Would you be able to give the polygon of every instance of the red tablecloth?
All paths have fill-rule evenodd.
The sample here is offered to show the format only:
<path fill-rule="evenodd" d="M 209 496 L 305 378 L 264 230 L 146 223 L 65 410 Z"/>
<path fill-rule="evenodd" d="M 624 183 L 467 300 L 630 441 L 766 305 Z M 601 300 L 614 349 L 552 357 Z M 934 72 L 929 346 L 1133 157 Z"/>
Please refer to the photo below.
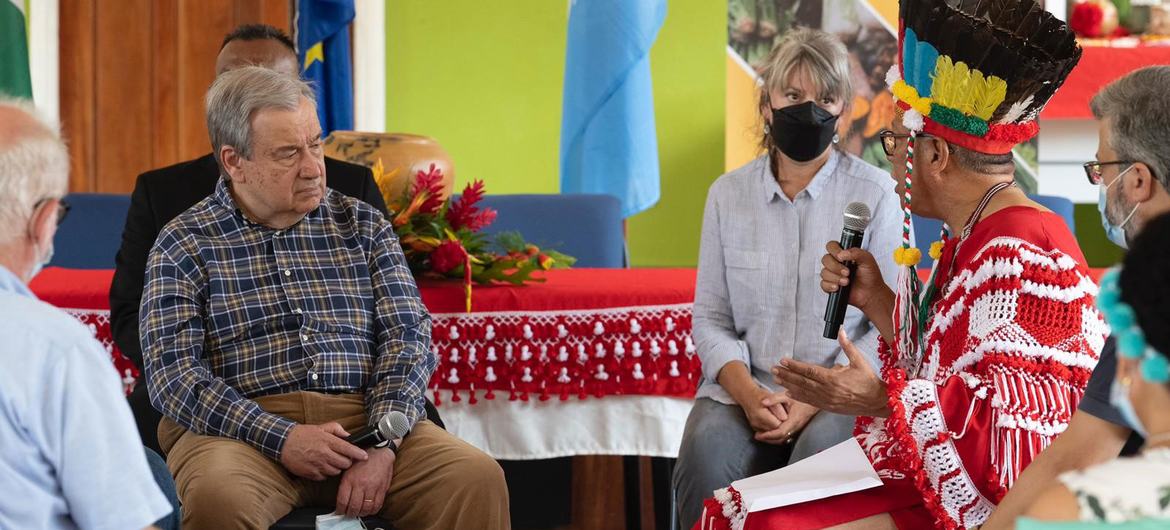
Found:
<path fill-rule="evenodd" d="M 462 287 L 458 282 L 420 281 L 420 293 L 434 320 L 433 347 L 441 362 L 431 384 L 438 402 L 448 398 L 477 400 L 477 394 L 495 398 L 497 391 L 512 399 L 542 399 L 630 394 L 690 397 L 695 390 L 700 368 L 691 339 L 691 314 L 695 277 L 694 269 L 576 269 L 545 272 L 546 282 L 519 286 L 476 286 L 473 292 L 473 313 L 465 313 Z M 120 372 L 134 378 L 133 366 L 118 353 L 110 336 L 108 292 L 113 271 L 48 268 L 36 277 L 30 287 L 42 299 L 68 311 L 89 326 L 110 351 Z"/>
<path fill-rule="evenodd" d="M 1142 46 L 1130 48 L 1118 48 L 1086 46 L 1080 61 L 1070 74 L 1064 84 L 1050 100 L 1041 114 L 1042 119 L 1092 119 L 1089 102 L 1094 94 L 1107 84 L 1135 70 L 1146 66 L 1170 64 L 1170 47 L 1154 46 Z"/>

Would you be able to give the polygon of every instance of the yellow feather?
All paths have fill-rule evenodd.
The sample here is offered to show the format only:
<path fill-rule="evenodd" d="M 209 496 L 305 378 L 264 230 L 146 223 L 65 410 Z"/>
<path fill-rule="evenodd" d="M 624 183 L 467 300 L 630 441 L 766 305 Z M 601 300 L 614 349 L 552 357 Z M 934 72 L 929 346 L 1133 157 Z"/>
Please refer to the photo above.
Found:
<path fill-rule="evenodd" d="M 1006 97 L 1006 81 L 992 75 L 985 78 L 981 71 L 970 69 L 964 62 L 953 62 L 949 56 L 939 56 L 933 76 L 934 80 L 932 91 L 932 98 L 935 103 L 959 111 L 968 116 L 975 116 L 987 121 Z"/>
<path fill-rule="evenodd" d="M 932 89 L 932 98 L 934 102 L 946 107 L 962 111 L 964 105 L 967 77 L 970 73 L 963 62 L 954 63 L 949 56 L 939 56 L 934 73 L 934 81 Z"/>
<path fill-rule="evenodd" d="M 996 109 L 1002 104 L 1006 97 L 1006 82 L 1002 79 L 995 76 L 988 76 L 985 80 L 981 80 L 981 90 L 975 106 L 975 115 L 984 120 L 990 120 Z"/>

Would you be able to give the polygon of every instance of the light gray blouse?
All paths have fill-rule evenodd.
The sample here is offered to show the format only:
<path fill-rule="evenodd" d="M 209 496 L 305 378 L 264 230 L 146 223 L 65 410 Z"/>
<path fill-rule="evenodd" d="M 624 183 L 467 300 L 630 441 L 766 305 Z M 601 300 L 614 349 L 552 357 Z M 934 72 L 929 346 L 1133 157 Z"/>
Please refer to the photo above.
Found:
<path fill-rule="evenodd" d="M 789 200 L 774 177 L 766 155 L 720 177 L 709 188 L 703 220 L 693 319 L 693 338 L 702 363 L 703 379 L 696 395 L 733 405 L 730 394 L 717 383 L 717 374 L 726 363 L 737 360 L 748 364 L 757 383 L 776 392 L 781 389 L 771 380 L 770 368 L 786 357 L 827 367 L 848 362 L 836 340 L 822 338 L 827 297 L 820 287 L 821 259 L 828 241 L 841 239 L 845 205 L 858 200 L 869 206 L 873 216 L 861 246 L 875 255 L 887 283 L 894 284 L 899 270 L 893 260 L 893 250 L 900 244 L 902 216 L 892 177 L 886 172 L 834 148 L 828 161 L 794 200 Z M 878 370 L 876 358 L 878 333 L 858 309 L 849 307 L 842 327 Z"/>

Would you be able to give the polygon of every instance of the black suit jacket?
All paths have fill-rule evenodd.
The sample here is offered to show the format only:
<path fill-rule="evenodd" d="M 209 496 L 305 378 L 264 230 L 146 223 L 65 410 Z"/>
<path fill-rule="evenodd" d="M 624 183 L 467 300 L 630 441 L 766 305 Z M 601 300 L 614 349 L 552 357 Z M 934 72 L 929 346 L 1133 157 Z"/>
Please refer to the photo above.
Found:
<path fill-rule="evenodd" d="M 139 332 L 139 309 L 144 287 L 144 276 L 149 253 L 161 229 L 178 215 L 213 193 L 219 178 L 219 170 L 212 154 L 200 158 L 144 173 L 137 178 L 125 224 L 121 245 L 116 255 L 116 268 L 110 291 L 111 329 L 115 342 L 123 354 L 141 370 L 143 366 Z M 387 209 L 369 168 L 325 157 L 327 186 L 339 192 L 367 202 L 386 215 Z M 159 415 L 149 403 L 145 384 L 138 384 L 130 397 L 130 403 L 146 446 L 158 449 L 156 433 Z"/>

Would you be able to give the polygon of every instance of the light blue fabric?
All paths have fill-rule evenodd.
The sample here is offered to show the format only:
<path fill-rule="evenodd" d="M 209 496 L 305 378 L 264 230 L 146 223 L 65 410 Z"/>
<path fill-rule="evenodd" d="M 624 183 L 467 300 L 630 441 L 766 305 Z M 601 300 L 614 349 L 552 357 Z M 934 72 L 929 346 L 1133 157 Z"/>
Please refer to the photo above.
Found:
<path fill-rule="evenodd" d="M 1170 527 L 1170 520 L 1144 520 L 1119 523 L 1091 522 L 1054 522 L 1042 521 L 1026 518 L 1021 518 L 1017 521 L 1016 530 L 1164 530 Z"/>
<path fill-rule="evenodd" d="M 0 395 L 0 529 L 140 529 L 170 514 L 173 509 L 151 475 L 138 433 L 108 353 L 76 319 L 37 299 L 12 272 L 0 267 Z"/>
<path fill-rule="evenodd" d="M 317 110 L 324 137 L 334 130 L 353 130 L 353 88 L 350 49 L 349 26 L 355 15 L 354 0 L 297 0 L 296 34 L 299 60 L 303 78 L 312 83 L 317 97 Z M 318 43 L 322 44 L 324 58 L 306 63 L 306 54 Z"/>
<path fill-rule="evenodd" d="M 666 0 L 572 0 L 569 17 L 563 103 L 560 156 L 561 193 L 611 194 L 621 199 L 623 218 L 652 207 L 660 198 L 658 153 L 649 57 L 649 51 L 665 18 Z"/>

